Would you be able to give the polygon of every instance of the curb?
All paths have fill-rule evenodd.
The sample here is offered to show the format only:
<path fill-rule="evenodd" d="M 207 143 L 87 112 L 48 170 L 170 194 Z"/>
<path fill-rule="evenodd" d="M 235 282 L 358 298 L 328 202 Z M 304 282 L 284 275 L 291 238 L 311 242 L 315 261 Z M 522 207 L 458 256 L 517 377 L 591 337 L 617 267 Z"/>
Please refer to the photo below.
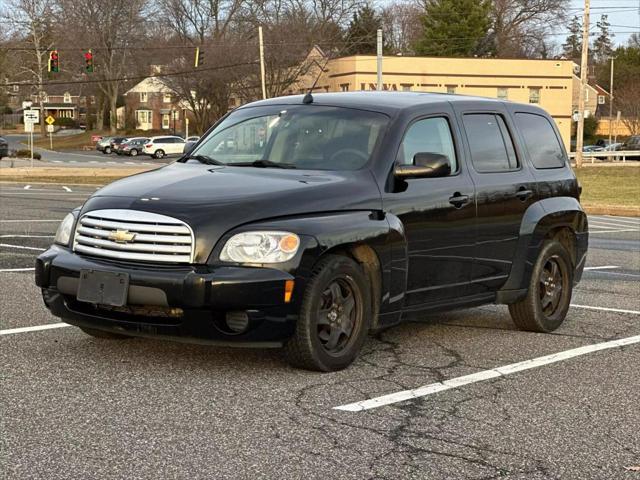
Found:
<path fill-rule="evenodd" d="M 617 216 L 640 217 L 640 207 L 634 207 L 611 205 L 599 205 L 595 204 L 591 205 L 587 204 L 588 205 L 583 205 L 583 208 L 586 213 L 592 215 L 608 215 Z"/>

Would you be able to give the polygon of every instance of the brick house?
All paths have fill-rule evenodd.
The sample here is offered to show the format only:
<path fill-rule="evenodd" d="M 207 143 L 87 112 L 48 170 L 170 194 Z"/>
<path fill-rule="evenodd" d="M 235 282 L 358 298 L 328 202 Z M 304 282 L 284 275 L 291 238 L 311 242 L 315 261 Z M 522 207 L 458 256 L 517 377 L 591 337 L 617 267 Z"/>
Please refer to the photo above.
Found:
<path fill-rule="evenodd" d="M 190 117 L 187 104 L 176 96 L 174 91 L 170 88 L 158 77 L 148 77 L 124 93 L 125 105 L 119 109 L 119 118 L 118 127 L 146 131 L 165 131 L 173 133 L 185 132 L 185 118 Z"/>

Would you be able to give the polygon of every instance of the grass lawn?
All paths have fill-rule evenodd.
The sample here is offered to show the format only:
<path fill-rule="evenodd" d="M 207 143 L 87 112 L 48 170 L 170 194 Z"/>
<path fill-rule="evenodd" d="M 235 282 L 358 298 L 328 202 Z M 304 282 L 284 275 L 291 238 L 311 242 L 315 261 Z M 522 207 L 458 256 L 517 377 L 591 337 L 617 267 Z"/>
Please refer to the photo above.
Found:
<path fill-rule="evenodd" d="M 62 150 L 80 150 L 87 146 L 95 148 L 95 144 L 91 140 L 91 136 L 95 134 L 95 132 L 90 133 L 86 132 L 81 134 L 58 136 L 53 135 L 53 149 L 57 151 Z M 50 145 L 49 136 L 48 136 L 36 139 L 35 138 L 34 145 L 42 148 L 49 149 Z"/>
<path fill-rule="evenodd" d="M 584 167 L 580 169 L 575 169 L 576 174 L 583 188 L 581 202 L 586 205 L 616 205 L 632 207 L 640 207 L 640 166 L 617 166 L 615 167 Z"/>

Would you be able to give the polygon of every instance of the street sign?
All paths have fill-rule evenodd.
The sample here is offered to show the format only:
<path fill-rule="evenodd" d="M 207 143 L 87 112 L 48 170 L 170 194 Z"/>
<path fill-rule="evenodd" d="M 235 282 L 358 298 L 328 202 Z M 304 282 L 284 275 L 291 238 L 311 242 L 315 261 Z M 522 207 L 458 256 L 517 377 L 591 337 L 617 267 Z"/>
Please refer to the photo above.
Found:
<path fill-rule="evenodd" d="M 54 131 L 54 126 L 50 124 L 48 125 L 47 126 L 47 132 L 49 133 L 53 133 Z"/>
<path fill-rule="evenodd" d="M 51 127 L 55 122 L 55 118 L 50 115 L 45 119 L 45 120 L 47 124 L 49 124 Z"/>
<path fill-rule="evenodd" d="M 24 118 L 24 122 L 25 124 L 30 123 L 32 124 L 39 123 L 39 110 L 24 110 L 23 114 Z"/>
<path fill-rule="evenodd" d="M 24 124 L 25 132 L 28 133 L 33 132 L 33 126 L 34 124 L 29 122 L 25 122 Z"/>
<path fill-rule="evenodd" d="M 32 101 L 23 101 L 22 104 L 22 109 L 25 110 L 31 108 L 31 107 L 33 103 Z"/>

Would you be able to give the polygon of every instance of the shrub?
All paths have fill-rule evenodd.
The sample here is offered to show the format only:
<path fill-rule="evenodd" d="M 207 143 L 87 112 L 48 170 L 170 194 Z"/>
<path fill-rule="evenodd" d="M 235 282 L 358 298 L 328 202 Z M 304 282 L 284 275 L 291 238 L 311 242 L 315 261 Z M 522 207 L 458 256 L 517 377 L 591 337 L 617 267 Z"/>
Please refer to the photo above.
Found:
<path fill-rule="evenodd" d="M 77 121 L 72 118 L 57 118 L 55 124 L 57 127 L 68 128 L 77 128 L 78 124 Z"/>
<path fill-rule="evenodd" d="M 30 158 L 31 154 L 30 150 L 26 149 L 20 149 L 22 150 L 17 150 L 15 153 L 17 158 Z M 34 152 L 33 157 L 34 159 L 39 160 L 41 159 L 41 154 L 37 152 Z"/>

